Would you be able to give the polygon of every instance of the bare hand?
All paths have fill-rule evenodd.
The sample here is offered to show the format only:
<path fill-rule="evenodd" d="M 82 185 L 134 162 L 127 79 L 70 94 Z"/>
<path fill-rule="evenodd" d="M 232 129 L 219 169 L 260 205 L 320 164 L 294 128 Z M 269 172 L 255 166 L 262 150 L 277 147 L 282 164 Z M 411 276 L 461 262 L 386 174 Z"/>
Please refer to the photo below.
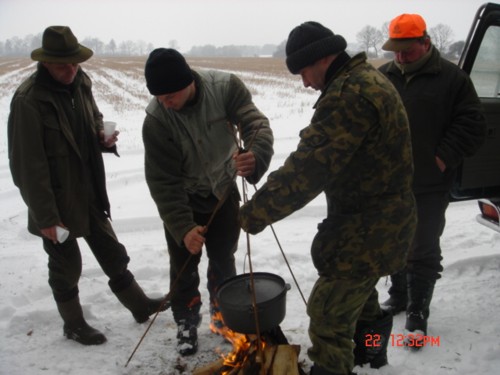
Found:
<path fill-rule="evenodd" d="M 40 231 L 43 237 L 44 237 L 50 240 L 55 244 L 59 243 L 58 242 L 57 238 L 57 234 L 56 229 L 57 225 L 55 225 L 50 227 L 41 229 Z M 65 227 L 61 222 L 58 226 L 65 228 Z"/>
<path fill-rule="evenodd" d="M 441 172 L 444 172 L 446 169 L 446 165 L 440 158 L 436 156 L 435 159 L 436 159 L 436 163 Z"/>
<path fill-rule="evenodd" d="M 117 129 L 113 134 L 113 135 L 106 140 L 104 138 L 104 131 L 102 130 L 99 131 L 99 136 L 100 142 L 104 147 L 109 148 L 113 147 L 115 145 L 118 140 L 118 136 L 120 132 Z"/>
<path fill-rule="evenodd" d="M 194 255 L 200 253 L 205 241 L 205 237 L 202 235 L 206 232 L 206 228 L 202 226 L 196 226 L 188 232 L 185 236 L 183 240 L 184 244 L 189 252 Z"/>
<path fill-rule="evenodd" d="M 238 176 L 246 177 L 252 175 L 255 171 L 256 161 L 254 153 L 251 151 L 240 153 L 235 153 L 233 156 L 233 160 L 235 161 L 235 165 Z"/>

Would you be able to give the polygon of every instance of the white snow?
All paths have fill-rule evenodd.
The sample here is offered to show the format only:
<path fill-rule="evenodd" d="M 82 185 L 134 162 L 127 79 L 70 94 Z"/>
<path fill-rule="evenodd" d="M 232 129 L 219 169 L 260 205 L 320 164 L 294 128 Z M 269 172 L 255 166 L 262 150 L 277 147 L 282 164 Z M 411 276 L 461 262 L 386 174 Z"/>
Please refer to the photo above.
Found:
<path fill-rule="evenodd" d="M 150 323 L 137 324 L 130 313 L 118 301 L 108 288 L 106 278 L 83 240 L 79 240 L 84 263 L 80 286 L 80 296 L 87 322 L 107 335 L 108 342 L 99 346 L 85 347 L 63 337 L 61 322 L 47 282 L 47 257 L 38 238 L 26 233 L 27 209 L 10 177 L 7 154 L 6 127 L 10 99 L 16 87 L 32 68 L 26 70 L 26 61 L 2 71 L 3 59 L 0 64 L 0 176 L 1 225 L 0 230 L 0 375 L 46 375 L 188 374 L 195 368 L 217 359 L 220 352 L 227 353 L 231 348 L 208 330 L 209 321 L 206 285 L 206 257 L 202 258 L 200 268 L 204 318 L 199 330 L 199 355 L 178 360 L 175 336 L 177 331 L 170 311 L 159 314 L 127 366 L 127 361 Z M 359 374 L 407 375 L 428 374 L 499 374 L 500 363 L 500 234 L 476 223 L 477 201 L 450 204 L 447 214 L 447 224 L 442 240 L 444 272 L 436 287 L 431 309 L 428 334 L 434 341 L 419 352 L 407 351 L 397 343 L 404 330 L 404 316 L 400 314 L 394 319 L 393 340 L 388 351 L 390 365 L 379 370 L 357 369 Z M 140 69 L 121 72 L 99 67 L 95 58 L 82 65 L 93 78 L 96 99 L 107 120 L 116 121 L 121 132 L 119 143 L 120 158 L 105 155 L 109 194 L 112 206 L 113 225 L 121 242 L 125 245 L 131 258 L 130 268 L 145 291 L 154 298 L 167 293 L 169 263 L 162 226 L 144 180 L 141 128 L 148 96 Z M 270 170 L 276 169 L 296 146 L 299 130 L 307 125 L 318 93 L 300 88 L 300 78 L 289 75 L 286 80 L 269 77 L 269 85 L 263 76 L 251 82 L 255 102 L 270 119 L 276 136 L 275 155 Z M 301 346 L 300 360 L 307 371 L 310 364 L 306 354 L 309 343 L 307 332 L 308 322 L 305 305 L 269 227 L 261 234 L 250 237 L 251 258 L 254 271 L 278 273 L 292 286 L 287 296 L 287 314 L 280 327 L 290 342 Z M 300 211 L 272 226 L 301 289 L 307 299 L 316 278 L 316 273 L 310 258 L 309 249 L 318 224 L 325 216 L 325 204 L 322 195 Z M 247 236 L 242 232 L 237 259 L 237 272 L 248 272 Z M 384 277 L 378 284 L 381 302 L 387 297 L 388 284 Z M 251 79 L 251 73 L 245 72 L 243 80 Z M 113 82 L 113 76 L 121 82 L 118 88 Z"/>

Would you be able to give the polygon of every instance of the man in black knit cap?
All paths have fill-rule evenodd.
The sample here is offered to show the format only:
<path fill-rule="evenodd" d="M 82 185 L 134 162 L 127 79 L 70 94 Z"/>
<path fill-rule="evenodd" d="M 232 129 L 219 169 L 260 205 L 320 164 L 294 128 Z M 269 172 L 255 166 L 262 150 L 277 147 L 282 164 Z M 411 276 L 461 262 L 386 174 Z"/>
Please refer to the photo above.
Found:
<path fill-rule="evenodd" d="M 281 168 L 270 174 L 266 183 L 240 211 L 240 220 L 243 229 L 253 234 L 260 232 L 268 225 L 281 219 L 303 207 L 321 193 L 325 193 L 327 201 L 327 217 L 318 227 L 318 232 L 312 243 L 311 255 L 319 276 L 308 301 L 307 312 L 310 318 L 309 335 L 313 346 L 307 352 L 314 364 L 310 374 L 318 375 L 351 374 L 354 366 L 367 364 L 376 369 L 387 364 L 387 346 L 392 327 L 392 315 L 381 311 L 376 287 L 379 278 L 404 268 L 406 257 L 406 247 L 411 243 L 416 223 L 415 202 L 411 187 L 413 168 L 408 120 L 401 99 L 392 84 L 367 61 L 364 52 L 351 58 L 345 51 L 346 45 L 344 38 L 316 22 L 306 22 L 291 30 L 286 47 L 286 62 L 291 74 L 300 74 L 304 86 L 321 91 L 310 125 L 302 130 L 297 150 L 290 155 Z"/>
<path fill-rule="evenodd" d="M 146 180 L 163 222 L 170 259 L 171 302 L 173 315 L 178 327 L 178 352 L 182 355 L 191 355 L 197 351 L 197 328 L 201 321 L 200 310 L 201 304 L 198 267 L 201 257 L 201 248 L 205 246 L 208 262 L 207 278 L 210 301 L 210 312 L 213 318 L 217 311 L 216 290 L 220 283 L 236 274 L 234 254 L 237 248 L 240 230 L 237 218 L 240 199 L 234 176 L 241 176 L 251 183 L 256 183 L 267 170 L 273 153 L 273 138 L 268 119 L 256 108 L 249 91 L 241 80 L 233 74 L 216 71 L 195 71 L 191 69 L 182 55 L 174 49 L 159 48 L 151 52 L 145 66 L 145 75 L 148 89 L 155 97 L 148 105 L 143 126 L 143 138 L 145 150 L 145 170 Z M 213 319 L 211 329 L 216 331 L 221 328 L 222 320 Z M 240 150 L 237 141 L 239 131 L 245 150 Z"/>

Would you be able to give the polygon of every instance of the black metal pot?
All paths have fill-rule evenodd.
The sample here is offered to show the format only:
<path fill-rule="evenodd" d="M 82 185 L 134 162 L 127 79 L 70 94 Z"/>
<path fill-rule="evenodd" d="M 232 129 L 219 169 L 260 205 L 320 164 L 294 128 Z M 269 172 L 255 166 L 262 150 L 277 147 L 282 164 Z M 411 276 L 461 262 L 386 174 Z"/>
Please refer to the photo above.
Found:
<path fill-rule="evenodd" d="M 217 296 L 218 303 L 224 323 L 232 330 L 239 333 L 250 334 L 255 334 L 257 331 L 253 303 L 251 274 L 242 274 L 229 279 L 223 282 L 218 289 Z M 274 274 L 273 273 L 253 273 L 253 277 L 255 289 L 255 295 L 260 332 L 264 332 L 276 327 L 281 323 L 284 318 L 286 310 L 286 294 L 290 287 L 280 276 Z"/>

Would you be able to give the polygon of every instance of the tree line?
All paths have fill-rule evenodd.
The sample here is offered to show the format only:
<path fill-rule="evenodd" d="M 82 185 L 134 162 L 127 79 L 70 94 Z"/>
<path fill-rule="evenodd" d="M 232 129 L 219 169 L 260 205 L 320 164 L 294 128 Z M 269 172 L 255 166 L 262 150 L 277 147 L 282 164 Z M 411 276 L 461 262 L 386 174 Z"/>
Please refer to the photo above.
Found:
<path fill-rule="evenodd" d="M 263 46 L 231 45 L 219 47 L 212 45 L 193 46 L 185 55 L 192 56 L 225 57 L 271 56 L 281 58 L 285 56 L 286 39 L 278 45 L 268 44 Z M 146 55 L 156 47 L 152 44 L 141 40 L 134 41 L 130 40 L 118 42 L 113 39 L 106 43 L 97 38 L 87 37 L 79 42 L 94 51 L 95 55 L 106 56 L 141 56 Z M 370 58 L 389 57 L 393 54 L 381 50 L 381 46 L 388 39 L 388 28 L 389 22 L 385 22 L 379 29 L 370 25 L 366 26 L 357 33 L 355 44 L 350 43 L 348 49 L 352 51 L 365 51 Z M 443 56 L 451 60 L 458 59 L 464 47 L 465 41 L 453 41 L 453 30 L 445 24 L 439 24 L 428 30 L 431 40 Z M 40 47 L 42 43 L 42 33 L 35 35 L 28 35 L 22 38 L 16 36 L 0 42 L 0 56 L 28 56 L 32 50 Z M 170 40 L 165 47 L 180 49 L 177 40 Z"/>
<path fill-rule="evenodd" d="M 427 30 L 433 44 L 440 52 L 445 57 L 452 60 L 459 58 L 465 45 L 465 41 L 459 41 L 453 42 L 453 30 L 447 25 L 443 24 L 439 24 Z M 380 55 L 384 56 L 387 52 L 381 52 L 381 47 L 388 37 L 389 22 L 385 22 L 380 29 L 368 25 L 358 32 L 356 36 L 359 46 L 366 52 L 369 57 L 381 57 Z"/>

